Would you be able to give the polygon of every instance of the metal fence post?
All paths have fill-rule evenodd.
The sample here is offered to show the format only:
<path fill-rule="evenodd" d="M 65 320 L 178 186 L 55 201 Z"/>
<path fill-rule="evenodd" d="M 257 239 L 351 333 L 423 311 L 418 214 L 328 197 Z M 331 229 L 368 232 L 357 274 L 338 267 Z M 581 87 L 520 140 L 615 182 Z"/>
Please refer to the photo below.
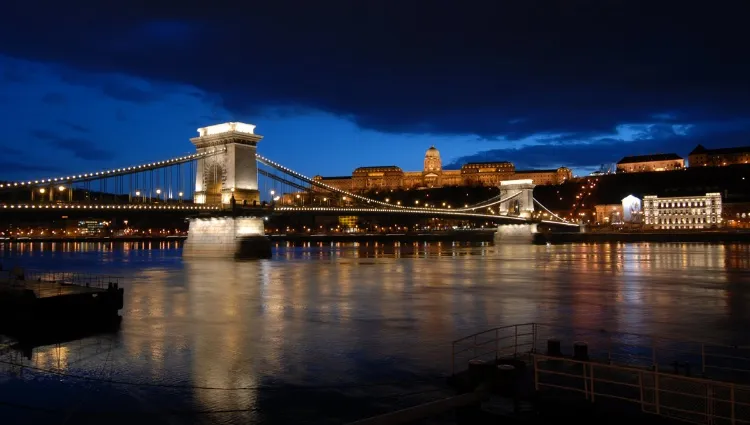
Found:
<path fill-rule="evenodd" d="M 642 411 L 645 411 L 644 398 L 643 374 L 643 371 L 639 371 L 638 376 L 638 382 L 639 386 L 640 394 L 641 405 Z"/>
<path fill-rule="evenodd" d="M 455 375 L 455 342 L 452 343 L 451 358 L 451 367 L 452 375 Z"/>
<path fill-rule="evenodd" d="M 514 359 L 517 355 L 518 341 L 517 342 L 518 336 L 518 327 L 517 323 L 514 327 Z"/>
<path fill-rule="evenodd" d="M 474 335 L 473 340 L 473 358 L 476 358 L 477 356 L 477 335 Z"/>
<path fill-rule="evenodd" d="M 532 360 L 534 372 L 534 383 L 535 391 L 539 391 L 539 372 L 538 367 L 537 356 L 538 355 L 534 354 L 532 356 Z"/>
<path fill-rule="evenodd" d="M 732 384 L 730 384 L 730 395 L 731 417 L 731 424 L 734 425 L 736 424 L 735 407 L 735 386 L 732 382 Z"/>
<path fill-rule="evenodd" d="M 536 353 L 537 332 L 538 332 L 536 323 L 532 323 L 532 353 Z"/>
<path fill-rule="evenodd" d="M 593 403 L 595 399 L 594 388 L 594 365 L 590 363 L 589 362 L 590 374 L 590 382 L 591 380 L 590 386 L 591 400 Z M 584 369 L 586 365 L 584 362 Z"/>
<path fill-rule="evenodd" d="M 499 328 L 496 328 L 495 331 L 495 360 L 497 361 L 499 357 Z"/>
<path fill-rule="evenodd" d="M 660 413 L 660 407 L 659 386 L 659 374 L 658 372 L 654 372 L 654 397 L 656 413 L 658 416 Z"/>
<path fill-rule="evenodd" d="M 582 367 L 582 374 L 584 386 L 584 391 L 585 397 L 588 401 L 590 399 L 589 396 L 589 385 L 587 373 L 587 365 L 584 363 L 580 363 Z"/>
<path fill-rule="evenodd" d="M 706 384 L 706 404 L 705 408 L 706 412 L 706 421 L 709 425 L 713 424 L 713 418 L 714 414 L 713 410 L 713 390 L 711 384 Z"/>

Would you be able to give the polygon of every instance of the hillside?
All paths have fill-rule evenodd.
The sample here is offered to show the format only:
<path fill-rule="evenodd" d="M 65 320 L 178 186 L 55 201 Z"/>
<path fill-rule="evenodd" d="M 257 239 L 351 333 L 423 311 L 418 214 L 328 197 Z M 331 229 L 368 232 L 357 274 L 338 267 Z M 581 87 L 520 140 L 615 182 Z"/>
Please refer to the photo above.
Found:
<path fill-rule="evenodd" d="M 619 203 L 621 199 L 631 194 L 640 198 L 646 195 L 668 196 L 701 195 L 710 192 L 721 192 L 724 202 L 729 203 L 750 201 L 750 165 L 734 165 L 723 167 L 712 167 L 690 168 L 676 171 L 639 173 L 626 173 L 587 177 L 556 186 L 537 186 L 534 192 L 536 199 L 553 210 L 573 210 L 589 209 L 598 204 L 612 204 Z M 576 194 L 581 196 L 576 200 Z"/>

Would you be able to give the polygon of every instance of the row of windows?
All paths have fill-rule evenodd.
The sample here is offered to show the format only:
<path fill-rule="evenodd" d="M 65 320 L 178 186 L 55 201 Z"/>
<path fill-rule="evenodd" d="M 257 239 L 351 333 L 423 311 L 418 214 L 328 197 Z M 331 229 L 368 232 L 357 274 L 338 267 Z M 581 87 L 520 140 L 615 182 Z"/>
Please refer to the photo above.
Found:
<path fill-rule="evenodd" d="M 668 208 L 691 207 L 703 207 L 707 205 L 715 205 L 716 203 L 714 199 L 707 201 L 671 201 L 649 202 L 646 203 L 646 207 L 654 208 L 652 207 L 661 208 Z"/>
<path fill-rule="evenodd" d="M 646 218 L 646 224 L 698 224 L 713 223 L 717 223 L 717 218 L 715 217 L 706 218 L 702 217 L 697 217 L 695 218 L 690 217 L 686 218 Z"/>
<path fill-rule="evenodd" d="M 659 229 L 701 229 L 705 227 L 702 225 L 665 225 L 663 226 L 657 226 L 654 228 Z"/>
<path fill-rule="evenodd" d="M 665 210 L 657 210 L 653 211 L 647 210 L 643 213 L 646 215 L 653 215 L 655 216 L 667 214 L 680 215 L 695 215 L 716 214 L 720 214 L 721 210 L 716 208 L 711 208 L 709 209 L 693 209 L 689 210 L 685 209 L 671 210 L 673 209 Z"/>

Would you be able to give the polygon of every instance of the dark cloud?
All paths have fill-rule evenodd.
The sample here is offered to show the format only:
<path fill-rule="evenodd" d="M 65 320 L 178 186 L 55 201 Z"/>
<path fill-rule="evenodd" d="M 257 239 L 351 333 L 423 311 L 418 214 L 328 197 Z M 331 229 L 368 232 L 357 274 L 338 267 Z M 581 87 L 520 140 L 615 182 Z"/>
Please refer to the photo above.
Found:
<path fill-rule="evenodd" d="M 5 83 L 22 83 L 31 81 L 31 76 L 29 72 L 29 68 L 26 64 L 19 61 L 15 61 L 17 62 L 5 63 L 0 71 L 0 80 Z"/>
<path fill-rule="evenodd" d="M 61 105 L 67 103 L 67 97 L 60 93 L 52 92 L 44 95 L 41 100 L 44 103 L 51 105 Z"/>
<path fill-rule="evenodd" d="M 117 100 L 139 104 L 152 102 L 160 99 L 163 95 L 152 88 L 149 83 L 141 81 L 135 81 L 131 78 L 127 78 L 120 75 L 116 75 L 89 73 L 80 73 L 68 67 L 58 67 L 57 71 L 62 81 L 68 84 L 98 89 L 105 95 Z M 141 87 L 135 84 L 141 82 Z"/>
<path fill-rule="evenodd" d="M 33 130 L 30 135 L 42 141 L 53 147 L 69 152 L 78 158 L 85 160 L 110 160 L 116 158 L 113 152 L 100 148 L 97 144 L 89 140 L 81 138 L 63 136 L 44 130 Z"/>
<path fill-rule="evenodd" d="M 28 162 L 17 162 L 7 161 L 0 159 L 0 172 L 4 178 L 14 180 L 19 173 L 57 173 L 61 171 L 61 169 L 57 167 Z"/>
<path fill-rule="evenodd" d="M 33 60 L 57 63 L 78 70 L 129 74 L 151 82 L 189 84 L 215 97 L 236 116 L 264 114 L 268 111 L 317 109 L 349 118 L 364 128 L 397 133 L 474 134 L 489 140 L 517 140 L 542 133 L 570 134 L 579 139 L 584 134 L 607 134 L 622 123 L 698 123 L 737 119 L 750 115 L 750 54 L 750 28 L 745 21 L 750 5 L 747 1 L 691 2 L 634 0 L 502 1 L 447 2 L 442 0 L 352 2 L 348 0 L 248 2 L 223 8 L 192 0 L 182 2 L 180 8 L 154 3 L 137 7 L 123 0 L 104 2 L 89 0 L 44 4 L 45 14 L 38 14 L 39 2 L 14 0 L 0 18 L 1 53 Z M 159 91 L 114 80 L 97 86 L 111 97 L 137 103 L 153 101 Z"/>
<path fill-rule="evenodd" d="M 124 122 L 128 121 L 128 117 L 126 113 L 122 109 L 118 109 L 115 114 L 115 119 L 120 122 Z"/>
<path fill-rule="evenodd" d="M 108 96 L 118 100 L 136 103 L 149 103 L 159 99 L 161 96 L 154 92 L 142 89 L 133 85 L 122 82 L 109 81 L 101 85 L 102 92 Z"/>
<path fill-rule="evenodd" d="M 0 153 L 1 151 L 0 157 L 7 156 L 21 156 L 25 154 L 26 153 L 22 150 L 14 147 L 8 146 L 0 146 Z"/>
<path fill-rule="evenodd" d="M 59 123 L 68 128 L 76 131 L 82 133 L 89 133 L 90 129 L 81 125 L 66 121 L 65 122 L 64 120 Z"/>

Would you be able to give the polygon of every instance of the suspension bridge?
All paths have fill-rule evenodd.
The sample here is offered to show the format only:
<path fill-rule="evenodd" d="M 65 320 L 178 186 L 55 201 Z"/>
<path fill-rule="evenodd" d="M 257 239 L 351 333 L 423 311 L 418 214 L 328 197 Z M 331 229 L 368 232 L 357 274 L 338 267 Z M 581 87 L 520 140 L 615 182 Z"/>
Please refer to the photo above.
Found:
<path fill-rule="evenodd" d="M 222 234 L 229 232 L 236 238 L 241 237 L 263 235 L 263 218 L 274 215 L 405 215 L 420 217 L 458 219 L 479 219 L 496 223 L 501 226 L 515 224 L 528 225 L 541 223 L 569 228 L 577 228 L 578 224 L 565 221 L 533 198 L 533 184 L 531 180 L 504 181 L 500 183 L 500 194 L 464 207 L 408 206 L 340 189 L 304 175 L 257 153 L 257 146 L 263 137 L 255 133 L 255 125 L 240 123 L 225 123 L 198 129 L 198 137 L 190 139 L 196 150 L 191 154 L 155 162 L 110 169 L 0 183 L 0 211 L 20 211 L 31 213 L 42 211 L 117 211 L 184 214 L 191 218 L 188 242 L 199 238 L 197 233 L 209 235 L 215 232 L 210 228 L 221 228 L 216 220 L 224 220 L 222 225 L 231 222 L 232 230 L 223 229 Z M 549 220 L 531 219 L 536 207 L 546 212 Z"/>

